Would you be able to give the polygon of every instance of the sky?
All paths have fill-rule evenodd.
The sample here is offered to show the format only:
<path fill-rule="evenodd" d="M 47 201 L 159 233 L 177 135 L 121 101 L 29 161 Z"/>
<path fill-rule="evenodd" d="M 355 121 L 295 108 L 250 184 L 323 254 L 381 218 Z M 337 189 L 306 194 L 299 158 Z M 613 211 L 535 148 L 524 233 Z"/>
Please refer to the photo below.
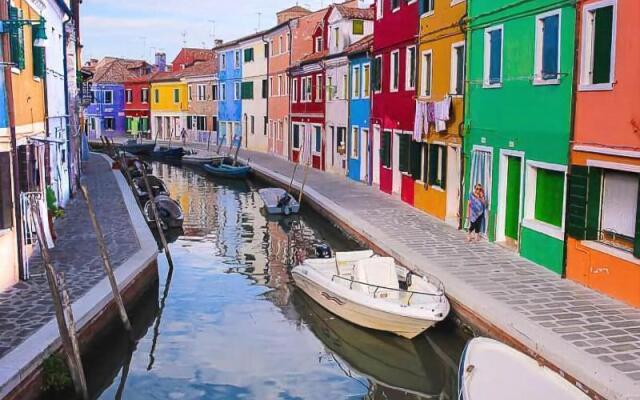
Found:
<path fill-rule="evenodd" d="M 258 28 L 265 29 L 276 24 L 276 12 L 296 4 L 296 0 L 102 0 L 83 0 L 81 7 L 81 38 L 83 46 L 83 60 L 113 56 L 131 58 L 142 58 L 151 62 L 156 51 L 166 52 L 169 63 L 186 41 L 186 47 L 212 47 L 215 28 L 215 39 L 232 40 L 255 32 Z M 328 4 L 331 0 L 299 0 L 299 5 L 316 10 Z"/>

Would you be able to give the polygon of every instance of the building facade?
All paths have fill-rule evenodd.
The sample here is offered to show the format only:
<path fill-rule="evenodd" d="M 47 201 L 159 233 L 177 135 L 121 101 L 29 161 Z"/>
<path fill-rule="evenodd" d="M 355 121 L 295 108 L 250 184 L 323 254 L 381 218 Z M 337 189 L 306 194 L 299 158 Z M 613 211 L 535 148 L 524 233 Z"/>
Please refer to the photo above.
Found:
<path fill-rule="evenodd" d="M 242 113 L 242 142 L 244 147 L 250 150 L 264 152 L 268 151 L 268 141 L 267 130 L 268 126 L 267 115 L 268 82 L 267 75 L 269 45 L 263 39 L 264 32 L 260 32 L 240 40 L 239 47 L 241 52 L 242 72 L 241 93 L 242 103 L 241 107 Z M 283 42 L 278 44 L 285 48 L 289 45 Z"/>
<path fill-rule="evenodd" d="M 372 140 L 369 122 L 370 118 L 371 76 L 371 53 L 373 41 L 373 36 L 369 35 L 348 47 L 345 51 L 349 59 L 349 109 L 348 163 L 348 175 L 351 179 L 371 184 L 372 161 L 371 146 Z"/>
<path fill-rule="evenodd" d="M 126 130 L 128 134 L 135 136 L 139 136 L 147 138 L 151 138 L 150 122 L 151 112 L 150 107 L 151 79 L 154 74 L 150 74 L 143 76 L 130 79 L 124 83 L 124 88 L 125 100 L 124 109 L 126 121 Z"/>
<path fill-rule="evenodd" d="M 186 121 L 186 126 L 188 134 L 188 141 L 199 143 L 213 144 L 217 144 L 218 118 L 218 108 L 217 106 L 219 94 L 218 69 L 218 63 L 214 60 L 198 64 L 190 69 L 188 76 L 182 78 L 187 85 L 188 96 L 189 100 Z"/>
<path fill-rule="evenodd" d="M 188 93 L 187 84 L 181 80 L 182 75 L 182 71 L 161 73 L 161 72 L 154 74 L 151 82 L 151 129 L 153 138 L 161 140 L 177 141 L 181 140 L 182 129 L 186 129 L 186 117 L 188 110 Z"/>
<path fill-rule="evenodd" d="M 638 189 L 640 177 L 640 141 L 639 132 L 640 76 L 637 72 L 640 67 L 640 44 L 637 39 L 638 29 L 634 17 L 640 15 L 640 3 L 622 0 L 615 1 L 591 0 L 580 3 L 577 13 L 578 33 L 578 70 L 574 131 L 569 182 L 569 192 L 567 212 L 567 256 L 566 277 L 640 308 L 640 262 Z"/>
<path fill-rule="evenodd" d="M 373 45 L 373 87 L 371 121 L 373 132 L 373 158 L 374 164 L 373 181 L 383 192 L 401 195 L 402 200 L 410 204 L 414 203 L 414 181 L 409 172 L 411 139 L 413 135 L 415 118 L 415 88 L 411 86 L 415 79 L 415 68 L 410 68 L 415 60 L 410 57 L 415 51 L 418 29 L 418 2 L 408 2 L 393 0 L 377 0 L 375 6 L 374 40 Z"/>
<path fill-rule="evenodd" d="M 468 3 L 468 15 L 472 22 L 468 28 L 467 43 L 469 48 L 468 75 L 469 85 L 466 97 L 465 126 L 465 162 L 467 166 L 465 184 L 465 199 L 476 184 L 483 184 L 487 197 L 486 230 L 489 240 L 501 243 L 517 251 L 523 256 L 559 274 L 563 274 L 566 188 L 566 176 L 571 125 L 575 37 L 575 9 L 572 3 L 562 3 L 552 0 L 525 3 L 513 1 L 499 3 L 487 0 L 479 0 Z"/>
<path fill-rule="evenodd" d="M 416 125 L 414 130 L 416 134 L 410 148 L 411 167 L 410 174 L 414 180 L 414 206 L 458 228 L 460 222 L 462 157 L 462 137 L 465 79 L 465 34 L 463 29 L 458 23 L 466 15 L 466 1 L 439 2 L 431 0 L 419 0 L 420 29 L 418 50 L 409 49 L 407 57 L 417 58 L 417 73 L 414 81 L 405 82 L 406 87 L 416 88 L 417 92 Z M 435 121 L 425 120 L 423 113 L 432 108 L 440 110 L 439 116 L 444 119 Z"/>
<path fill-rule="evenodd" d="M 218 102 L 218 115 L 219 127 L 218 131 L 219 139 L 222 143 L 229 144 L 231 139 L 241 137 L 242 133 L 241 123 L 242 113 L 241 84 L 242 86 L 242 53 L 238 41 L 225 44 L 214 49 L 217 55 L 219 66 L 219 84 L 220 98 Z"/>

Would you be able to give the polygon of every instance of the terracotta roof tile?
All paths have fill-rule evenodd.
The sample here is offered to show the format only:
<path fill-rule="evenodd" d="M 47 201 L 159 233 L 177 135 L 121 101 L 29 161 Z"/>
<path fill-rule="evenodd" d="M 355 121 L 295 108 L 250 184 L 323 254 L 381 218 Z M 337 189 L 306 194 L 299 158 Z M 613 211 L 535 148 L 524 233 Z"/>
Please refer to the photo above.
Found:
<path fill-rule="evenodd" d="M 326 49 L 322 51 L 309 54 L 301 59 L 299 63 L 301 64 L 305 64 L 313 62 L 318 61 L 328 56 L 328 49 L 327 51 Z"/>
<path fill-rule="evenodd" d="M 283 10 L 276 13 L 276 14 L 280 14 L 288 12 L 308 12 L 310 13 L 311 11 L 305 8 L 298 5 L 296 5 Z"/>
<path fill-rule="evenodd" d="M 340 12 L 343 17 L 350 19 L 354 19 L 373 20 L 374 18 L 374 12 L 372 8 L 361 8 L 349 7 L 341 4 L 337 4 L 333 6 Z"/>
<path fill-rule="evenodd" d="M 347 54 L 353 54 L 363 52 L 368 50 L 372 48 L 373 42 L 373 34 L 364 37 L 358 41 L 345 48 L 344 53 Z"/>

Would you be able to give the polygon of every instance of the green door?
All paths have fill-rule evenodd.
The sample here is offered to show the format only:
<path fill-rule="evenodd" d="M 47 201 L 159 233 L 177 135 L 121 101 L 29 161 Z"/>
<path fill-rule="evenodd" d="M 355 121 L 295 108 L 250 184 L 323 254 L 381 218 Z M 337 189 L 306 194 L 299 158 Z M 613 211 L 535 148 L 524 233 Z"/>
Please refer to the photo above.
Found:
<path fill-rule="evenodd" d="M 520 203 L 521 165 L 521 157 L 508 157 L 507 178 L 506 210 L 505 215 L 505 236 L 516 241 L 518 240 L 518 230 Z"/>

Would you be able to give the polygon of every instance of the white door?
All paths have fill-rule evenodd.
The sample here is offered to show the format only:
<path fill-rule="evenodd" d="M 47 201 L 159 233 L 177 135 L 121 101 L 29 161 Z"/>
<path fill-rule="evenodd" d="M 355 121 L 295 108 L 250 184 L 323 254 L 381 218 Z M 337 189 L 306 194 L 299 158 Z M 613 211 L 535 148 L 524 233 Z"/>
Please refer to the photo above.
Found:
<path fill-rule="evenodd" d="M 399 169 L 399 148 L 400 138 L 399 133 L 394 133 L 393 137 L 392 150 L 393 148 L 392 157 L 392 170 L 393 174 L 392 191 L 394 193 L 401 193 L 401 173 Z"/>
<path fill-rule="evenodd" d="M 369 139 L 369 130 L 366 128 L 362 128 L 360 132 L 360 180 L 367 182 L 370 180 L 368 176 L 369 172 L 369 151 L 368 153 L 369 145 L 368 141 Z"/>
<path fill-rule="evenodd" d="M 373 141 L 372 158 L 373 158 L 372 167 L 373 172 L 372 177 L 372 183 L 375 185 L 379 185 L 380 179 L 380 149 L 381 131 L 379 125 L 374 125 Z"/>

